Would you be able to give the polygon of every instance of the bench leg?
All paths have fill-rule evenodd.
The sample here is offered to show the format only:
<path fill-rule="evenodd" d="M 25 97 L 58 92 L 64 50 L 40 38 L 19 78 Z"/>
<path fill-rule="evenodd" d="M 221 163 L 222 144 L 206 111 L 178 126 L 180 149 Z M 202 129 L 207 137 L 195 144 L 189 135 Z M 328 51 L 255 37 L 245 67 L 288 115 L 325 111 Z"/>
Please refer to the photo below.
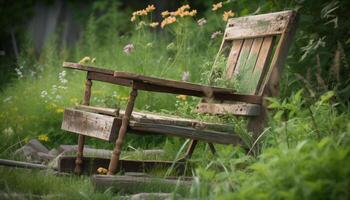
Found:
<path fill-rule="evenodd" d="M 214 156 L 216 154 L 216 150 L 213 144 L 214 143 L 208 143 L 210 150 Z"/>
<path fill-rule="evenodd" d="M 82 162 L 83 154 L 84 144 L 85 140 L 85 136 L 79 134 L 78 139 L 77 155 L 75 163 L 76 164 L 74 172 L 79 175 L 82 173 L 82 166 L 83 160 Z M 87 78 L 85 84 L 85 91 L 83 105 L 89 105 L 91 94 L 92 81 L 91 80 Z"/>
<path fill-rule="evenodd" d="M 109 166 L 108 171 L 108 175 L 112 175 L 115 174 L 118 168 L 119 159 L 120 157 L 123 140 L 125 136 L 127 129 L 134 105 L 137 94 L 137 90 L 133 88 L 131 92 L 130 93 L 126 109 L 124 115 L 122 119 L 122 124 L 119 131 L 118 137 L 115 144 L 115 148 L 114 148 Z"/>
<path fill-rule="evenodd" d="M 198 142 L 198 140 L 191 140 L 191 142 L 183 158 L 179 159 L 178 162 L 182 162 L 188 160 L 186 159 L 190 159 Z"/>

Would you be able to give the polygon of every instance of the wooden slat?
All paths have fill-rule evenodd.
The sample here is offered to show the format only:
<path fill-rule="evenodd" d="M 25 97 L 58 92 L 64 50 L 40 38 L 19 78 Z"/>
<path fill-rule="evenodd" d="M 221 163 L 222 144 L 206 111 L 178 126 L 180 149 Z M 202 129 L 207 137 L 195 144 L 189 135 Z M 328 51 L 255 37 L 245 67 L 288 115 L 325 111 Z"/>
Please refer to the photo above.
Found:
<path fill-rule="evenodd" d="M 234 40 L 233 43 L 227 62 L 227 67 L 226 78 L 228 79 L 232 78 L 233 72 L 235 67 L 237 63 L 238 57 L 239 57 L 243 42 L 243 40 Z"/>
<path fill-rule="evenodd" d="M 109 116 L 94 113 L 86 112 L 74 109 L 65 109 L 63 117 L 62 128 L 64 130 L 88 136 L 97 138 L 108 141 L 113 141 L 116 137 L 116 130 L 120 127 L 121 123 L 117 118 Z"/>
<path fill-rule="evenodd" d="M 68 62 L 64 62 L 63 65 L 64 68 L 68 68 L 75 69 L 83 71 L 92 72 L 96 72 L 109 75 L 113 75 L 114 71 L 112 70 L 102 68 L 98 67 L 95 67 L 87 65 L 80 64 L 76 63 Z"/>
<path fill-rule="evenodd" d="M 259 15 L 242 17 L 229 19 L 228 26 L 227 24 L 227 29 L 225 32 L 225 39 L 228 40 L 239 39 L 260 37 L 276 35 L 289 31 L 288 27 L 287 25 L 291 16 L 295 14 L 295 11 L 281 11 L 283 12 L 272 13 Z"/>
<path fill-rule="evenodd" d="M 239 56 L 238 61 L 234 70 L 234 76 L 241 73 L 240 72 L 241 68 L 243 68 L 248 58 L 252 45 L 254 40 L 252 39 L 245 39 L 243 45 L 241 52 Z"/>
<path fill-rule="evenodd" d="M 197 112 L 202 113 L 214 114 L 225 115 L 229 114 L 245 116 L 258 116 L 260 113 L 261 106 L 260 105 L 252 104 L 246 104 L 240 103 L 242 104 L 237 104 L 209 103 L 199 103 L 197 106 Z"/>
<path fill-rule="evenodd" d="M 247 94 L 254 94 L 255 92 L 256 85 L 252 86 L 251 83 L 252 85 L 251 79 L 255 78 L 252 76 L 253 72 L 260 50 L 263 40 L 263 38 L 255 38 L 248 56 L 246 63 L 242 66 L 240 66 L 239 75 L 240 79 L 239 80 L 239 89 L 237 89 L 239 92 Z"/>
<path fill-rule="evenodd" d="M 131 116 L 131 120 L 134 121 L 144 123 L 151 123 L 167 125 L 190 127 L 201 130 L 207 129 L 208 130 L 213 130 L 221 132 L 233 132 L 233 126 L 229 125 L 214 123 L 210 123 L 186 118 L 182 118 L 177 116 L 151 113 L 147 112 L 141 112 L 133 111 Z M 125 110 L 114 109 L 108 108 L 89 106 L 79 105 L 75 107 L 76 109 L 95 113 L 108 115 L 121 118 L 125 114 Z"/>
<path fill-rule="evenodd" d="M 148 134 L 146 133 L 157 134 L 161 134 L 169 136 L 175 136 L 193 139 L 222 144 L 238 144 L 242 145 L 243 144 L 239 136 L 233 133 L 229 134 L 215 131 L 204 130 L 200 130 L 188 127 L 181 127 L 177 126 L 167 125 L 148 123 L 141 123 L 132 121 L 130 124 L 130 130 L 134 131 L 138 131 L 142 134 Z"/>
<path fill-rule="evenodd" d="M 91 106 L 81 105 L 77 105 L 75 108 L 79 110 L 82 110 L 95 113 L 101 114 L 108 115 L 116 117 L 120 116 L 119 115 L 119 109 L 106 108 L 100 107 Z"/>
<path fill-rule="evenodd" d="M 287 23 L 288 29 L 289 31 L 281 35 L 281 36 L 276 47 L 274 55 L 271 62 L 271 66 L 269 68 L 266 75 L 262 81 L 260 89 L 258 93 L 258 94 L 262 94 L 264 92 L 265 88 L 268 83 L 272 86 L 275 85 L 279 85 L 279 81 L 281 73 L 283 69 L 283 65 L 287 57 L 290 45 L 295 33 L 298 19 L 296 12 L 294 12 L 289 16 L 288 25 Z M 270 91 L 275 95 L 279 92 L 276 91 Z M 274 69 L 276 73 L 273 74 Z M 274 77 L 271 76 L 274 75 Z M 271 81 L 270 83 L 268 82 Z"/>
<path fill-rule="evenodd" d="M 274 41 L 275 41 L 274 37 L 270 36 L 266 37 L 265 37 L 260 51 L 259 56 L 256 63 L 255 67 L 252 74 L 252 79 L 249 81 L 253 82 L 249 85 L 254 85 L 257 87 L 253 88 L 252 87 L 252 92 L 254 89 L 255 93 L 253 94 L 257 94 L 259 90 L 261 83 L 268 70 L 269 66 L 269 59 L 272 53 Z"/>

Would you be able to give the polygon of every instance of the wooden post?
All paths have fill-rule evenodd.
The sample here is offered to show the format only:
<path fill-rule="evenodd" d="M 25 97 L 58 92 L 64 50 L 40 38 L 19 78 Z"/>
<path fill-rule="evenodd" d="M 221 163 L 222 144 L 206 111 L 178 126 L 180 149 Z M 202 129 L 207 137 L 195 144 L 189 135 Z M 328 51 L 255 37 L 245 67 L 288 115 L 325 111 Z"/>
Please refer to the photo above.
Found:
<path fill-rule="evenodd" d="M 75 169 L 75 173 L 79 175 L 81 174 L 82 170 L 82 161 L 84 145 L 85 140 L 85 136 L 79 134 L 78 139 L 77 155 L 75 163 L 76 164 Z M 91 91 L 92 83 L 91 79 L 88 79 L 87 77 L 85 84 L 85 91 L 83 105 L 89 105 L 90 103 Z M 88 78 L 88 73 L 87 76 Z"/>
<path fill-rule="evenodd" d="M 126 109 L 124 115 L 122 119 L 122 124 L 119 130 L 118 137 L 115 144 L 115 148 L 114 148 L 109 166 L 108 171 L 108 175 L 112 175 L 115 174 L 118 168 L 118 164 L 120 156 L 123 140 L 125 136 L 129 123 L 130 117 L 132 113 L 135 101 L 137 94 L 137 89 L 135 89 L 135 87 L 134 82 L 132 88 L 132 89 L 129 95 L 129 97 Z"/>

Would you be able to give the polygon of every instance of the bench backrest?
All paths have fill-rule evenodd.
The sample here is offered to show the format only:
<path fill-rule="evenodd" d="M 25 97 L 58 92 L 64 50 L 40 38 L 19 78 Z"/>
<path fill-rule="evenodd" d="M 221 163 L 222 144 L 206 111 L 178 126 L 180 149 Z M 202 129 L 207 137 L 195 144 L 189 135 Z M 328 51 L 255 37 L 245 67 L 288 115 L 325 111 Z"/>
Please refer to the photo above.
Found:
<path fill-rule="evenodd" d="M 258 15 L 235 18 L 229 19 L 225 31 L 223 40 L 217 57 L 214 66 L 218 63 L 222 56 L 226 57 L 227 62 L 224 77 L 227 80 L 237 84 L 234 88 L 238 93 L 249 94 L 262 95 L 268 82 L 271 78 L 272 71 L 276 69 L 280 73 L 288 52 L 289 46 L 294 34 L 296 25 L 296 20 L 297 16 L 295 11 L 283 11 L 280 12 Z"/>

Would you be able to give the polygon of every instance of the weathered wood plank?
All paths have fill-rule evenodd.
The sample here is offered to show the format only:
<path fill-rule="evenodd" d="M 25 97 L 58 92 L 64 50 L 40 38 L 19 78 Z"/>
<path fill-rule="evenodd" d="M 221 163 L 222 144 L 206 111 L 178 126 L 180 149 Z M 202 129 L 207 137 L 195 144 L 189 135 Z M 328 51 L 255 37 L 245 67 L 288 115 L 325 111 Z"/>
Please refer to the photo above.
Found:
<path fill-rule="evenodd" d="M 114 71 L 112 70 L 102 68 L 98 67 L 88 66 L 90 65 L 85 65 L 77 63 L 69 62 L 64 62 L 63 65 L 64 68 L 68 68 L 80 70 L 82 71 L 93 72 L 101 73 L 102 74 L 113 75 Z"/>
<path fill-rule="evenodd" d="M 94 113 L 86 112 L 74 109 L 65 109 L 64 114 L 62 125 L 62 129 L 67 131 L 76 133 L 97 138 L 104 140 L 111 141 L 116 138 L 116 131 L 120 126 L 120 119 L 118 120 L 117 118 L 109 116 Z"/>
<path fill-rule="evenodd" d="M 274 55 L 271 62 L 271 65 L 266 75 L 262 81 L 262 85 L 260 88 L 259 94 L 262 94 L 264 92 L 266 85 L 270 85 L 270 90 L 276 90 L 272 93 L 275 93 L 276 96 L 279 90 L 280 89 L 275 87 L 279 87 L 279 82 L 283 68 L 283 65 L 287 57 L 287 56 L 291 42 L 293 39 L 296 29 L 298 18 L 296 12 L 293 12 L 289 17 L 288 24 L 287 24 L 289 31 L 281 35 L 281 36 L 276 47 Z"/>
<path fill-rule="evenodd" d="M 145 177 L 123 176 L 114 176 L 94 175 L 91 179 L 95 189 L 103 191 L 110 189 L 115 192 L 122 193 L 128 193 L 153 192 L 173 192 L 176 187 L 178 192 L 182 193 L 189 192 L 192 184 L 192 181 L 177 179 L 164 179 L 153 177 Z"/>
<path fill-rule="evenodd" d="M 239 75 L 241 70 L 244 66 L 248 58 L 254 39 L 245 39 L 243 45 L 241 52 L 239 56 L 238 61 L 234 70 L 234 76 L 235 76 Z"/>
<path fill-rule="evenodd" d="M 232 144 L 243 145 L 243 143 L 238 135 L 231 133 L 230 134 L 216 131 L 204 130 L 200 130 L 188 127 L 181 127 L 177 126 L 167 125 L 148 123 L 141 123 L 132 121 L 130 124 L 130 130 L 133 131 L 140 132 L 140 134 L 161 134 L 169 136 L 174 136 L 188 138 L 210 142 L 222 144 Z"/>
<path fill-rule="evenodd" d="M 255 94 L 258 94 L 261 84 L 262 80 L 263 80 L 265 75 L 268 70 L 269 66 L 269 59 L 272 53 L 274 41 L 275 41 L 275 37 L 269 36 L 270 37 L 265 37 L 263 43 L 254 69 L 252 75 L 253 78 L 250 80 L 253 82 L 252 85 L 256 85 L 256 88 L 254 88 Z"/>
<path fill-rule="evenodd" d="M 133 121 L 145 123 L 155 123 L 159 124 L 170 125 L 190 127 L 201 130 L 205 129 L 218 131 L 221 132 L 232 132 L 234 128 L 230 125 L 220 124 L 214 123 L 210 123 L 187 118 L 181 118 L 173 115 L 157 114 L 146 112 L 141 112 L 133 111 L 131 116 L 131 120 Z M 75 107 L 76 109 L 95 113 L 108 115 L 121 118 L 124 114 L 125 110 L 114 109 L 108 108 L 89 106 L 79 105 Z"/>
<path fill-rule="evenodd" d="M 227 79 L 231 79 L 234 71 L 234 69 L 237 63 L 238 57 L 239 57 L 243 42 L 243 40 L 234 40 L 233 43 L 227 62 L 227 66 L 226 77 Z"/>
<path fill-rule="evenodd" d="M 252 76 L 253 72 L 260 50 L 263 40 L 264 39 L 260 37 L 254 39 L 251 50 L 250 49 L 249 55 L 246 62 L 243 66 L 241 66 L 239 74 L 240 79 L 238 80 L 240 81 L 239 86 L 239 92 L 245 93 L 248 94 L 254 94 L 255 92 L 256 85 L 251 84 L 255 82 L 250 81 L 255 77 Z"/>
<path fill-rule="evenodd" d="M 106 108 L 100 107 L 90 106 L 82 105 L 79 105 L 75 106 L 76 109 L 90 112 L 101 114 L 108 115 L 116 117 L 120 116 L 119 115 L 119 109 Z"/>
<path fill-rule="evenodd" d="M 294 15 L 296 11 L 281 11 L 283 12 L 272 13 L 259 15 L 234 18 L 229 19 L 225 33 L 224 39 L 227 40 L 240 39 L 260 37 L 278 35 L 289 31 L 288 23 L 292 15 Z"/>
<path fill-rule="evenodd" d="M 229 114 L 245 116 L 258 116 L 260 113 L 261 106 L 256 104 L 245 104 L 243 103 L 233 104 L 213 103 L 199 103 L 197 107 L 197 112 L 202 113 L 225 115 Z"/>

